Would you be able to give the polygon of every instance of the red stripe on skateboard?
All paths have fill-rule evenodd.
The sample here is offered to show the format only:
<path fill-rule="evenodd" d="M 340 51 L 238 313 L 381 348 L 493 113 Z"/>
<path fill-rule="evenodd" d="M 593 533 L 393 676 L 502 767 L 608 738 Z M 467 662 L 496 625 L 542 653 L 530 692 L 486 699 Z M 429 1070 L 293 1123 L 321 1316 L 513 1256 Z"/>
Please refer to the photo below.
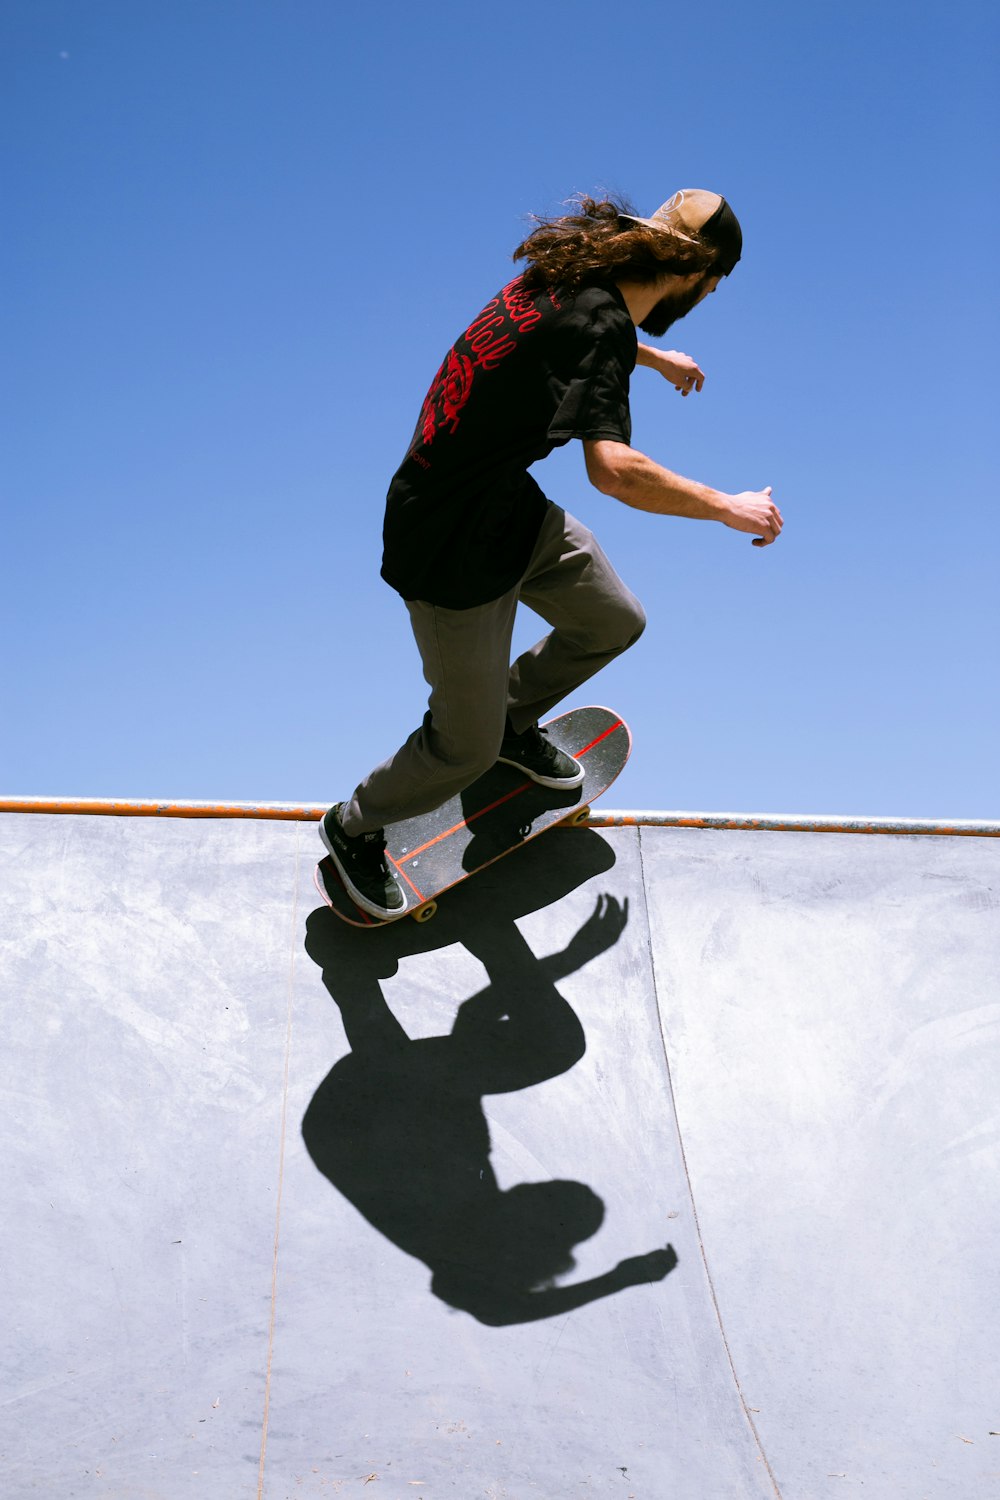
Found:
<path fill-rule="evenodd" d="M 416 849 L 409 852 L 403 857 L 407 861 L 412 859 L 458 831 L 463 826 L 468 827 L 475 821 L 496 808 L 513 799 L 535 783 L 527 780 L 512 791 L 445 831 Z"/>
<path fill-rule="evenodd" d="M 577 753 L 580 757 L 585 754 L 613 733 L 623 725 L 623 721 L 619 720 Z"/>
<path fill-rule="evenodd" d="M 409 861 L 458 831 L 463 826 L 468 827 L 478 819 L 519 795 L 536 783 L 528 780 L 514 790 L 478 811 L 469 818 L 463 820 L 424 844 L 406 854 L 403 859 Z M 624 722 L 620 719 L 578 752 L 574 758 L 582 757 L 621 727 Z M 397 861 L 393 856 L 393 862 L 404 876 L 408 879 L 402 869 L 402 860 Z"/>
<path fill-rule="evenodd" d="M 401 863 L 391 856 L 389 856 L 391 862 L 397 871 L 409 885 L 420 903 L 425 900 L 424 895 L 407 873 L 402 867 Z"/>

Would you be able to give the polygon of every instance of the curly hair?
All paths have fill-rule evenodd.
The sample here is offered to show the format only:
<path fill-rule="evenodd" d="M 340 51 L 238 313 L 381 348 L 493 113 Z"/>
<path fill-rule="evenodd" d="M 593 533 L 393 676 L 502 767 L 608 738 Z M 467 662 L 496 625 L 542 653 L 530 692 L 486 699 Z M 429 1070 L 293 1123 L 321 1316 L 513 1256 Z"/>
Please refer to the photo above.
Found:
<path fill-rule="evenodd" d="M 579 213 L 547 220 L 536 219 L 537 227 L 514 251 L 512 259 L 528 262 L 522 277 L 526 288 L 533 289 L 560 285 L 574 289 L 586 281 L 613 275 L 646 284 L 668 273 L 679 275 L 707 272 L 717 259 L 717 249 L 703 242 L 672 234 L 666 229 L 653 229 L 622 216 L 636 212 L 623 198 L 593 199 L 582 195 L 576 202 Z"/>

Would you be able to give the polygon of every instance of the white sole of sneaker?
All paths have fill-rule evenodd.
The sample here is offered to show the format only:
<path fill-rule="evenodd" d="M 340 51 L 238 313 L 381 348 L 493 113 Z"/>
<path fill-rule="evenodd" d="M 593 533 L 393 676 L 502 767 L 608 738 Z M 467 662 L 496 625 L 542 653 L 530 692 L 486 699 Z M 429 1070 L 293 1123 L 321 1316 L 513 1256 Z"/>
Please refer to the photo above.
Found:
<path fill-rule="evenodd" d="M 498 763 L 508 764 L 518 770 L 538 784 L 554 790 L 572 790 L 583 784 L 585 777 L 585 769 L 574 761 L 578 769 L 578 774 L 570 779 L 564 779 L 550 778 L 533 772 L 516 760 L 499 755 L 497 759 Z"/>
<path fill-rule="evenodd" d="M 327 851 L 352 901 L 366 913 L 383 921 L 393 921 L 406 914 L 407 909 L 405 899 L 402 907 L 395 909 L 388 909 L 381 907 L 357 889 L 341 862 L 326 832 L 322 819 L 318 826 L 320 839 Z"/>

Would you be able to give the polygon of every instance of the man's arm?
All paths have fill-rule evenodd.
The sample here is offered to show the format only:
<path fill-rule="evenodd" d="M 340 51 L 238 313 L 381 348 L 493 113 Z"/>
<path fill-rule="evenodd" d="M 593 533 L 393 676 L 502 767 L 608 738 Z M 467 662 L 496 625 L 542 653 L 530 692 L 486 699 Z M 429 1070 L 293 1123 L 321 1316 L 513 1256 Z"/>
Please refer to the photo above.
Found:
<path fill-rule="evenodd" d="M 661 1281 L 678 1265 L 678 1258 L 673 1246 L 669 1244 L 662 1249 L 623 1260 L 610 1271 L 581 1282 L 562 1287 L 551 1286 L 533 1290 L 482 1277 L 471 1276 L 454 1267 L 439 1268 L 433 1274 L 432 1291 L 449 1305 L 466 1311 L 488 1326 L 501 1327 L 564 1315 L 603 1297 L 633 1286 Z"/>
<path fill-rule="evenodd" d="M 718 521 L 737 531 L 754 534 L 754 546 L 767 546 L 776 539 L 782 528 L 781 514 L 771 499 L 771 488 L 731 495 L 673 473 L 629 445 L 614 440 L 588 440 L 583 442 L 588 478 L 597 489 L 635 508 L 652 513 Z"/>
<path fill-rule="evenodd" d="M 639 343 L 636 365 L 656 370 L 685 397 L 693 390 L 701 392 L 706 376 L 695 360 L 686 354 L 676 350 L 666 351 Z"/>

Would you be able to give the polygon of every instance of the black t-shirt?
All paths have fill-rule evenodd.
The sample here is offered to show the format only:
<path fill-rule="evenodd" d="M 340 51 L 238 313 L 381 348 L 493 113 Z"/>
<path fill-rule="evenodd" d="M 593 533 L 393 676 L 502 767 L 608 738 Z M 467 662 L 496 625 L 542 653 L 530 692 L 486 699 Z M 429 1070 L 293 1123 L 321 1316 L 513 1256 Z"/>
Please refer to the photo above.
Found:
<path fill-rule="evenodd" d="M 572 293 L 561 288 L 526 291 L 519 276 L 494 297 L 454 344 L 437 373 L 425 399 L 409 450 L 389 488 L 384 525 L 383 578 L 403 596 L 455 609 L 490 602 L 515 585 L 527 567 L 548 502 L 526 468 L 572 438 L 630 441 L 629 380 L 637 355 L 636 330 L 621 294 L 613 284 L 592 284 Z"/>

